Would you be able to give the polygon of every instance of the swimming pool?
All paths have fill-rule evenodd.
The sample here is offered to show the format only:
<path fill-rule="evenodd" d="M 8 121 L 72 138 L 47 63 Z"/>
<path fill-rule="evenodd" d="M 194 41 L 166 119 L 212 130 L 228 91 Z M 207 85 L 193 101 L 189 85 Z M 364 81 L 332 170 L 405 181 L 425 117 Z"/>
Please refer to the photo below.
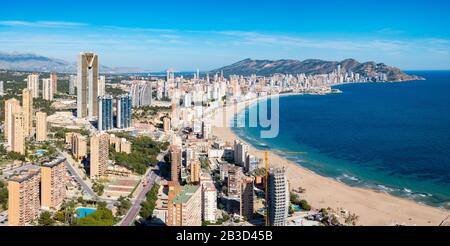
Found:
<path fill-rule="evenodd" d="M 89 208 L 81 207 L 76 209 L 76 213 L 78 217 L 79 218 L 83 218 L 90 214 L 94 213 L 98 209 L 94 208 Z"/>

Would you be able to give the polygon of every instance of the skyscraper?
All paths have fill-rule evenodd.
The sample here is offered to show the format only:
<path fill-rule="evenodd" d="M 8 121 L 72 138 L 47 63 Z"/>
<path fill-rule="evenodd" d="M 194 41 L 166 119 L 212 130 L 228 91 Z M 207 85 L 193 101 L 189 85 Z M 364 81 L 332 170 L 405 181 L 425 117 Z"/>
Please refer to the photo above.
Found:
<path fill-rule="evenodd" d="M 251 219 L 253 217 L 254 207 L 254 197 L 253 182 L 253 178 L 251 177 L 244 177 L 241 182 L 240 186 L 240 216 L 246 219 L 247 220 Z"/>
<path fill-rule="evenodd" d="M 122 129 L 131 127 L 132 115 L 132 100 L 131 96 L 128 94 L 126 95 L 122 95 L 117 97 L 116 100 L 116 108 L 117 112 L 116 119 L 116 127 Z"/>
<path fill-rule="evenodd" d="M 31 135 L 33 124 L 33 102 L 32 91 L 29 89 L 25 88 L 22 92 L 22 102 L 24 118 L 24 134 L 27 138 Z"/>
<path fill-rule="evenodd" d="M 53 89 L 52 80 L 50 79 L 44 79 L 42 80 L 43 84 L 42 87 L 43 99 L 45 100 L 52 101 L 53 99 L 54 93 Z"/>
<path fill-rule="evenodd" d="M 33 98 L 38 98 L 39 96 L 39 92 L 40 88 L 39 83 L 39 74 L 35 73 L 28 75 L 27 86 L 27 88 L 31 90 L 32 92 Z"/>
<path fill-rule="evenodd" d="M 0 96 L 4 96 L 4 81 L 0 81 Z"/>
<path fill-rule="evenodd" d="M 190 179 L 191 183 L 197 184 L 200 182 L 200 178 L 201 164 L 199 160 L 193 160 L 195 161 L 191 161 L 190 166 Z"/>
<path fill-rule="evenodd" d="M 101 76 L 99 77 L 98 86 L 98 96 L 104 96 L 106 92 L 105 90 L 106 82 L 106 78 L 105 76 Z"/>
<path fill-rule="evenodd" d="M 246 161 L 248 149 L 248 145 L 238 140 L 235 140 L 234 145 L 234 160 L 235 164 L 240 166 L 244 166 Z"/>
<path fill-rule="evenodd" d="M 104 176 L 107 168 L 109 153 L 109 135 L 106 133 L 97 133 L 92 136 L 90 142 L 90 179 L 98 179 Z"/>
<path fill-rule="evenodd" d="M 75 94 L 75 88 L 77 81 L 77 76 L 75 75 L 70 75 L 69 82 L 69 94 L 71 95 Z"/>
<path fill-rule="evenodd" d="M 78 58 L 77 89 L 77 114 L 78 118 L 93 117 L 98 116 L 98 105 L 97 101 L 98 93 L 99 66 L 98 60 L 98 56 L 93 53 L 80 53 Z"/>
<path fill-rule="evenodd" d="M 98 121 L 98 130 L 103 131 L 111 130 L 113 127 L 113 101 L 112 96 L 108 95 L 106 96 L 102 96 L 98 97 L 98 108 L 99 112 Z"/>
<path fill-rule="evenodd" d="M 132 103 L 133 107 L 151 106 L 152 102 L 152 97 L 153 93 L 152 88 L 152 82 L 148 81 L 137 81 L 132 83 L 130 92 L 132 99 Z"/>
<path fill-rule="evenodd" d="M 11 150 L 14 152 L 24 155 L 25 153 L 25 143 L 24 122 L 24 116 L 22 112 L 18 112 L 20 113 L 16 113 L 13 115 L 12 132 L 12 137 Z"/>
<path fill-rule="evenodd" d="M 18 100 L 14 98 L 10 99 L 5 101 L 5 119 L 4 130 L 8 144 L 8 146 L 12 147 L 13 131 L 13 127 L 14 115 L 22 111 L 22 109 Z"/>
<path fill-rule="evenodd" d="M 11 177 L 8 182 L 8 218 L 10 226 L 23 226 L 29 224 L 38 218 L 40 209 L 40 200 L 39 193 L 40 183 L 40 170 L 36 167 L 34 167 Z"/>
<path fill-rule="evenodd" d="M 58 87 L 57 83 L 58 83 L 57 75 L 56 72 L 52 72 L 50 75 L 51 82 L 52 86 L 52 89 L 53 93 L 57 93 Z"/>
<path fill-rule="evenodd" d="M 271 168 L 269 172 L 268 187 L 268 215 L 269 225 L 274 226 L 282 226 L 286 225 L 287 218 L 289 209 L 289 188 L 287 176 L 285 168 Z"/>
<path fill-rule="evenodd" d="M 44 209 L 58 209 L 61 205 L 65 197 L 66 187 L 65 189 L 66 179 L 65 177 L 66 173 L 65 158 L 59 158 L 53 160 L 49 162 L 44 163 L 41 167 L 41 207 Z"/>
<path fill-rule="evenodd" d="M 36 115 L 36 141 L 40 142 L 44 142 L 47 141 L 47 113 L 43 112 L 37 112 Z"/>
<path fill-rule="evenodd" d="M 175 145 L 171 145 L 173 146 L 170 146 L 170 151 L 171 171 L 171 181 L 172 181 L 178 184 L 179 182 L 180 175 L 181 161 L 182 155 L 180 147 Z"/>

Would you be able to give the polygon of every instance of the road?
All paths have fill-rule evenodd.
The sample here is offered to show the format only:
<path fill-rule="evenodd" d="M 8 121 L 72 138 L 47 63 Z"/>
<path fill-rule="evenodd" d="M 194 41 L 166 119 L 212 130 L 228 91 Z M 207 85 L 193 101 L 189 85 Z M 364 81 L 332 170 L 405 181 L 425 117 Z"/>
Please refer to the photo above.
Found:
<path fill-rule="evenodd" d="M 87 184 L 87 182 L 83 179 L 81 175 L 76 169 L 76 164 L 72 157 L 68 154 L 62 151 L 58 150 L 59 154 L 65 157 L 67 160 L 65 163 L 68 170 L 75 178 L 79 185 L 81 185 L 82 189 L 90 196 L 94 199 L 98 198 L 97 194 L 92 190 L 92 186 Z"/>
<path fill-rule="evenodd" d="M 140 192 L 136 198 L 131 208 L 126 215 L 120 224 L 120 226 L 130 226 L 131 224 L 134 220 L 139 212 L 141 207 L 141 203 L 145 200 L 147 194 L 153 186 L 159 177 L 152 171 L 150 171 L 142 180 L 142 181 L 140 185 L 143 187 Z M 146 181 L 147 185 L 143 186 L 143 185 Z"/>

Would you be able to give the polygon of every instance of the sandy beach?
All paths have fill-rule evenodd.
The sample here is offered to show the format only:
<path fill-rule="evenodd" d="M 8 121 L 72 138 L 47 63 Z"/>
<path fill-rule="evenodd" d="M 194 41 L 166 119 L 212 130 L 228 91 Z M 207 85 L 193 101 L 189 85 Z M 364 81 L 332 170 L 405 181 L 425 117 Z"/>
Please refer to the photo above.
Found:
<path fill-rule="evenodd" d="M 351 187 L 330 178 L 320 176 L 274 153 L 269 153 L 269 162 L 272 167 L 285 166 L 288 171 L 288 177 L 291 189 L 303 188 L 307 190 L 302 196 L 316 209 L 324 208 L 343 209 L 359 215 L 358 225 L 373 226 L 381 226 L 399 224 L 406 225 L 437 226 L 450 215 L 450 211 L 420 204 L 413 201 L 392 196 L 384 193 L 362 188 Z M 212 116 L 213 124 L 212 131 L 213 135 L 226 142 L 233 143 L 235 139 L 239 139 L 232 131 L 229 123 L 236 113 L 256 102 L 255 100 L 232 105 L 218 109 Z M 260 158 L 264 157 L 262 152 L 250 145 L 250 153 Z"/>

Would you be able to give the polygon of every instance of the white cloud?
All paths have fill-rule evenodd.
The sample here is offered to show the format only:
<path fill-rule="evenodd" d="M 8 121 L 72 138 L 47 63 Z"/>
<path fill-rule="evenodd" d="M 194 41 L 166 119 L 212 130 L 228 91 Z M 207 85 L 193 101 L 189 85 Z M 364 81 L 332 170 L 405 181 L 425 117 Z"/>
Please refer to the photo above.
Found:
<path fill-rule="evenodd" d="M 89 24 L 83 23 L 74 22 L 46 21 L 29 22 L 27 21 L 18 21 L 12 20 L 10 21 L 0 21 L 0 25 L 4 26 L 17 27 L 30 27 L 51 28 L 60 28 L 77 27 L 86 26 Z"/>

